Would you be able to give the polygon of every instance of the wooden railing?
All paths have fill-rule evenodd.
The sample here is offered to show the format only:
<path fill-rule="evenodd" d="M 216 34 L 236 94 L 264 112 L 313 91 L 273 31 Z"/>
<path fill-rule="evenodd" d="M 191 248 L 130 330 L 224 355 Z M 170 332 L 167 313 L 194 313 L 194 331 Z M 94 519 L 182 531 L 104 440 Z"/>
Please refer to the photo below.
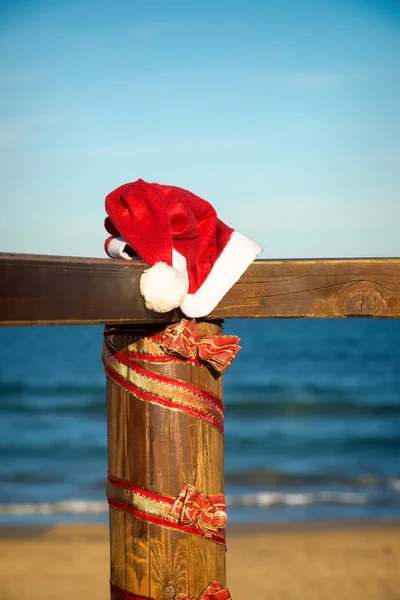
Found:
<path fill-rule="evenodd" d="M 127 324 L 173 322 L 179 318 L 178 313 L 157 314 L 147 310 L 139 292 L 139 279 L 146 265 L 141 261 L 120 261 L 116 260 L 4 254 L 0 254 L 0 325 L 89 324 Z M 217 308 L 209 315 L 210 319 L 240 318 L 315 317 L 379 317 L 400 318 L 400 258 L 388 259 L 270 260 L 256 260 L 222 300 Z"/>
<path fill-rule="evenodd" d="M 162 492 L 170 500 L 178 494 L 183 483 L 193 483 L 207 497 L 223 490 L 223 438 L 220 431 L 200 418 L 165 408 L 169 403 L 143 402 L 143 390 L 137 380 L 146 377 L 144 368 L 139 367 L 138 375 L 131 371 L 132 384 L 142 395 L 129 392 L 107 377 L 109 472 L 111 566 L 111 599 L 171 600 L 181 593 L 184 598 L 210 598 L 201 593 L 213 579 L 225 585 L 225 549 L 223 544 L 169 525 L 167 519 L 145 519 L 142 514 L 150 500 L 157 503 Z M 0 326 L 91 324 L 122 325 L 111 330 L 107 351 L 128 347 L 132 353 L 143 357 L 152 334 L 162 332 L 169 324 L 180 320 L 182 315 L 177 312 L 159 314 L 148 311 L 139 292 L 139 279 L 146 265 L 142 261 L 131 262 L 96 259 L 2 254 L 0 258 Z M 400 317 L 400 258 L 388 259 L 318 260 L 262 260 L 254 262 L 209 316 L 197 322 L 198 335 L 219 335 L 222 319 L 234 317 L 256 318 L 305 317 Z M 204 365 L 187 364 L 183 362 L 164 371 L 156 364 L 149 367 L 150 379 L 155 374 L 154 395 L 182 395 L 182 403 L 188 402 L 188 393 L 199 404 L 196 387 L 213 396 L 218 410 L 223 380 Z M 144 502 L 137 490 L 143 488 L 150 494 Z M 175 388 L 169 383 L 171 376 L 181 383 Z M 148 510 L 161 510 L 160 504 Z"/>

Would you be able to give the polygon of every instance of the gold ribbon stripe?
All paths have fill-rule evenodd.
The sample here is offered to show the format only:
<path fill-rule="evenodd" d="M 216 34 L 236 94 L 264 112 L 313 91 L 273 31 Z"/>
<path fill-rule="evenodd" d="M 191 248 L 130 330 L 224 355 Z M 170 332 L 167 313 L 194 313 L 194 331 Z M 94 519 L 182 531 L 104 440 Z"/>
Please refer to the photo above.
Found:
<path fill-rule="evenodd" d="M 127 508 L 124 510 L 133 509 L 147 515 L 162 519 L 167 522 L 162 525 L 167 526 L 170 522 L 171 527 L 184 529 L 187 532 L 199 535 L 220 544 L 225 544 L 225 538 L 224 527 L 217 527 L 214 531 L 204 532 L 202 528 L 198 526 L 197 522 L 188 522 L 182 523 L 180 518 L 172 510 L 178 501 L 173 498 L 169 498 L 164 497 L 156 498 L 146 495 L 144 489 L 142 494 L 140 491 L 119 485 L 108 479 L 107 484 L 106 494 L 111 507 L 120 510 L 124 508 L 113 505 L 113 501 Z M 133 515 L 139 518 L 146 518 L 139 515 Z"/>
<path fill-rule="evenodd" d="M 162 398 L 176 405 L 194 409 L 199 412 L 206 414 L 222 425 L 223 423 L 223 410 L 222 403 L 215 397 L 218 402 L 218 404 L 209 397 L 200 392 L 196 393 L 177 385 L 165 381 L 161 381 L 151 377 L 151 373 L 144 375 L 133 369 L 135 365 L 129 366 L 124 364 L 110 355 L 106 362 L 108 369 L 114 372 L 127 382 L 140 390 Z"/>
<path fill-rule="evenodd" d="M 172 524 L 177 522 L 171 517 L 170 513 L 173 503 L 170 503 L 148 497 L 130 489 L 127 489 L 115 484 L 108 480 L 106 490 L 107 498 L 117 501 L 144 513 L 169 520 Z"/>

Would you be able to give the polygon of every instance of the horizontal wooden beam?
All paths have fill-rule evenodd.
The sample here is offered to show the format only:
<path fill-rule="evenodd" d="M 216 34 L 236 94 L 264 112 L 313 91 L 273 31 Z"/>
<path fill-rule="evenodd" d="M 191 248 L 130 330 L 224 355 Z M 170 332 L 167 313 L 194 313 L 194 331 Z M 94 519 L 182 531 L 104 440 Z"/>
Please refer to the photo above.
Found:
<path fill-rule="evenodd" d="M 142 261 L 131 261 L 7 254 L 0 254 L 0 325 L 95 324 L 151 323 L 173 321 L 180 317 L 177 313 L 157 314 L 146 309 L 139 291 L 139 279 L 146 266 Z M 255 261 L 209 316 L 213 318 L 247 317 L 251 318 L 308 317 L 377 317 L 400 318 L 400 259 L 263 260 Z"/>

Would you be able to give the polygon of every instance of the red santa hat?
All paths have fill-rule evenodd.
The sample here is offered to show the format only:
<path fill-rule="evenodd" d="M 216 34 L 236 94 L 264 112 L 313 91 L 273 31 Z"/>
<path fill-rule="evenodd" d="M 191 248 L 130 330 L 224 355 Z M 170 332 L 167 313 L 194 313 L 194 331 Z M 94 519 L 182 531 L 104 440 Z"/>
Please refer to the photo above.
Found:
<path fill-rule="evenodd" d="M 120 186 L 106 197 L 105 205 L 108 216 L 105 221 L 105 226 L 110 236 L 105 243 L 105 249 L 109 257 L 131 259 L 137 255 L 151 266 L 141 276 L 140 289 L 148 309 L 160 312 L 167 312 L 178 307 L 189 317 L 196 318 L 209 314 L 262 250 L 257 243 L 229 227 L 220 220 L 211 204 L 188 191 L 177 187 L 144 182 L 140 180 Z"/>

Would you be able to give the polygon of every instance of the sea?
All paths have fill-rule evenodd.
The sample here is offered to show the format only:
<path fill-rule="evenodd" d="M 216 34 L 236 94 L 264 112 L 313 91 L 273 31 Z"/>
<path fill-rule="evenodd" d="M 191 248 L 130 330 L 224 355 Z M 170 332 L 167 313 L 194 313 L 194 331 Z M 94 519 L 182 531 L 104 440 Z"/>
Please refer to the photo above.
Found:
<path fill-rule="evenodd" d="M 361 520 L 392 520 L 400 517 L 400 320 L 364 319 L 319 319 L 267 320 L 226 320 L 225 332 L 240 335 L 242 350 L 224 375 L 225 429 L 225 489 L 229 523 L 260 523 Z M 105 380 L 101 360 L 102 326 L 0 328 L 0 524 L 48 524 L 57 522 L 108 521 L 105 482 L 107 470 Z"/>

